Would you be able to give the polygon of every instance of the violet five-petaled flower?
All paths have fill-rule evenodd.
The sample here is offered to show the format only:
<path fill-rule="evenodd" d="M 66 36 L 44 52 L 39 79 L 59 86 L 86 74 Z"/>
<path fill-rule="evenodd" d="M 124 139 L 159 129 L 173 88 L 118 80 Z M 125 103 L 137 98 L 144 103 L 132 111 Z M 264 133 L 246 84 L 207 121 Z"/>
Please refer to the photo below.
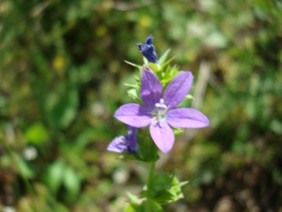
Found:
<path fill-rule="evenodd" d="M 157 54 L 156 54 L 154 45 L 152 43 L 153 39 L 153 35 L 152 37 L 151 35 L 147 37 L 144 44 L 142 46 L 142 43 L 138 43 L 137 45 L 139 49 L 139 50 L 142 54 L 149 62 L 153 63 L 158 64 L 158 59 Z"/>
<path fill-rule="evenodd" d="M 196 109 L 190 108 L 176 108 L 184 99 L 190 89 L 193 80 L 193 76 L 191 72 L 187 71 L 182 72 L 172 79 L 163 94 L 162 89 L 162 84 L 155 74 L 150 70 L 144 68 L 142 72 L 140 96 L 145 105 L 140 105 L 135 103 L 131 103 L 123 105 L 115 112 L 114 116 L 120 121 L 128 125 L 138 128 L 149 126 L 150 133 L 153 140 L 157 146 L 163 153 L 167 153 L 171 150 L 175 140 L 174 134 L 171 127 L 178 128 L 201 128 L 209 126 L 209 121 L 207 117 Z"/>
<path fill-rule="evenodd" d="M 127 151 L 131 153 L 136 153 L 137 149 L 137 143 L 136 128 L 129 126 L 128 127 L 128 134 L 123 136 L 119 136 L 113 139 L 109 145 L 108 144 L 107 150 L 110 151 L 118 153 L 123 153 L 121 152 Z"/>

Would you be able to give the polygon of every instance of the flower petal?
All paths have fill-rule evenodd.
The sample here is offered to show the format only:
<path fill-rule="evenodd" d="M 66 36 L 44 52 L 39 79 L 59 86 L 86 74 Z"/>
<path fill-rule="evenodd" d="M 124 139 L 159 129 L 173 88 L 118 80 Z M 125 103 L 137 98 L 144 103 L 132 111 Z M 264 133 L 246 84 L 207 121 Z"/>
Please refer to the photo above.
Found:
<path fill-rule="evenodd" d="M 157 146 L 162 152 L 166 154 L 167 153 L 172 149 L 174 142 L 175 139 L 174 134 L 172 130 L 164 120 L 162 123 L 152 124 L 150 126 L 150 133 L 153 140 Z"/>
<path fill-rule="evenodd" d="M 136 133 L 136 131 L 137 129 L 133 127 L 129 126 L 128 127 L 128 135 L 125 136 L 126 139 L 128 143 L 128 151 L 133 153 L 136 152 L 138 144 Z"/>
<path fill-rule="evenodd" d="M 134 103 L 129 103 L 131 104 L 127 104 L 123 105 L 115 112 L 114 117 L 115 117 L 120 121 L 124 123 L 133 127 L 140 128 L 147 126 L 151 123 L 151 117 L 150 110 L 147 108 L 138 104 Z"/>
<path fill-rule="evenodd" d="M 108 144 L 107 150 L 113 152 L 120 153 L 128 149 L 128 145 L 126 140 L 124 136 L 120 136 L 115 138 L 114 138 L 109 145 Z"/>
<path fill-rule="evenodd" d="M 159 102 L 160 99 L 162 94 L 162 86 L 160 81 L 155 74 L 151 71 L 144 69 L 143 69 L 142 73 L 141 86 L 141 90 L 140 94 L 142 99 L 145 104 L 151 108 L 154 108 L 155 103 Z"/>
<path fill-rule="evenodd" d="M 182 101 L 185 97 L 190 89 L 191 85 L 192 85 L 193 77 L 192 73 L 188 71 L 185 71 L 176 76 L 169 84 L 166 89 L 164 93 L 164 96 L 165 104 L 171 107 L 172 108 L 176 107 L 178 104 L 182 102 Z"/>
<path fill-rule="evenodd" d="M 137 145 L 138 147 L 136 132 L 136 128 L 129 126 L 128 127 L 128 134 L 123 136 L 121 136 L 114 138 L 108 146 L 107 149 L 109 151 L 115 152 L 117 153 L 121 153 L 127 150 L 128 152 L 133 153 L 133 154 L 137 152 Z"/>
<path fill-rule="evenodd" d="M 201 128 L 206 127 L 209 125 L 209 121 L 207 117 L 199 111 L 195 109 L 189 108 L 178 108 L 176 109 L 172 109 L 168 111 L 167 116 L 167 121 L 170 126 L 177 128 Z"/>

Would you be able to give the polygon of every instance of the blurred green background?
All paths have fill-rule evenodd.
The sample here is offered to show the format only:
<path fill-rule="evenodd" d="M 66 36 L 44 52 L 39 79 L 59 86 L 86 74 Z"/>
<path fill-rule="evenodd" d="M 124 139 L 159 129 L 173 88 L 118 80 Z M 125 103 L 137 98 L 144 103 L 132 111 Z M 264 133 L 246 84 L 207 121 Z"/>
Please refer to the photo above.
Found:
<path fill-rule="evenodd" d="M 136 43 L 143 42 L 150 33 L 154 36 L 154 44 L 159 55 L 171 48 L 170 56 L 176 56 L 175 63 L 184 70 L 192 70 L 195 78 L 191 94 L 195 96 L 193 106 L 204 112 L 210 118 L 211 126 L 205 129 L 189 130 L 178 136 L 173 150 L 168 157 L 162 157 L 157 168 L 175 173 L 181 181 L 190 180 L 183 190 L 185 198 L 175 203 L 165 206 L 165 211 L 270 211 L 282 211 L 282 74 L 281 70 L 282 52 L 282 2 L 277 0 L 239 0 L 235 1 L 215 0 L 186 1 L 182 0 L 164 1 L 66 0 L 0 0 L 0 210 L 14 209 L 21 211 L 121 211 L 127 203 L 126 191 L 138 194 L 146 173 L 145 166 L 134 161 L 117 160 L 118 155 L 105 150 L 112 138 L 126 132 L 127 128 L 112 117 L 114 111 L 122 104 L 130 101 L 126 95 L 126 87 L 122 84 L 131 80 L 138 72 L 124 62 L 126 60 L 139 64 L 143 62 Z"/>

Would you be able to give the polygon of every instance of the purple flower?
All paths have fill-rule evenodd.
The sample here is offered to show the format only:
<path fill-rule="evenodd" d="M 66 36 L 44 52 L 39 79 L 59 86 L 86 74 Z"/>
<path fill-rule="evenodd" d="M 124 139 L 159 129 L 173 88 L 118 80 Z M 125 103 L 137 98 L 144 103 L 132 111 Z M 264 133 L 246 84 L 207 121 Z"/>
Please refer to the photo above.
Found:
<path fill-rule="evenodd" d="M 183 100 L 190 89 L 193 79 L 192 73 L 188 71 L 181 72 L 169 83 L 163 94 L 162 91 L 162 86 L 160 81 L 154 73 L 148 70 L 143 70 L 142 73 L 141 86 L 141 90 L 140 94 L 145 106 L 134 103 L 126 104 L 120 107 L 115 113 L 115 117 L 122 122 L 131 126 L 138 128 L 149 126 L 152 139 L 162 152 L 167 153 L 170 151 L 174 143 L 175 138 L 171 127 L 178 128 L 201 128 L 209 126 L 209 121 L 207 117 L 197 110 L 192 108 L 176 108 Z"/>
<path fill-rule="evenodd" d="M 145 43 L 143 46 L 142 43 L 138 43 L 137 45 L 139 49 L 142 54 L 148 61 L 153 63 L 158 64 L 158 61 L 157 54 L 156 54 L 154 45 L 152 44 L 153 38 L 151 35 L 146 38 Z"/>
<path fill-rule="evenodd" d="M 137 141 L 136 132 L 136 128 L 129 126 L 128 127 L 128 134 L 123 136 L 121 136 L 114 138 L 110 144 L 108 145 L 107 150 L 110 151 L 114 152 L 121 153 L 127 150 L 128 152 L 132 153 L 136 153 L 137 147 Z"/>

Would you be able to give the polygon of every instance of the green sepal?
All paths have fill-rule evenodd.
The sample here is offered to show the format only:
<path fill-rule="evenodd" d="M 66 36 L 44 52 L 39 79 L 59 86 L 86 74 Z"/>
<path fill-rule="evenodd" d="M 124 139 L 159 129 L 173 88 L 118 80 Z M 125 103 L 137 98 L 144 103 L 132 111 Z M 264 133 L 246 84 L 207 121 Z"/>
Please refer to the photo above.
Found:
<path fill-rule="evenodd" d="M 173 131 L 175 135 L 181 134 L 185 131 L 184 130 L 179 128 L 175 128 L 174 130 L 173 128 Z"/>
<path fill-rule="evenodd" d="M 123 61 L 128 64 L 141 70 L 142 68 L 142 66 L 136 64 L 128 61 L 126 60 Z"/>
<path fill-rule="evenodd" d="M 139 96 L 136 89 L 134 88 L 130 89 L 127 91 L 129 97 L 133 99 L 134 100 L 139 99 Z"/>
<path fill-rule="evenodd" d="M 168 55 L 170 51 L 170 49 L 169 49 L 165 51 L 159 59 L 159 63 L 162 64 L 165 62 Z"/>
<path fill-rule="evenodd" d="M 178 74 L 180 70 L 175 66 L 171 67 L 172 66 L 168 66 L 163 72 L 159 73 L 157 73 L 157 75 L 159 78 L 164 89 L 168 84 L 169 84 L 174 77 Z"/>
<path fill-rule="evenodd" d="M 157 72 L 161 71 L 161 68 L 159 64 L 151 63 L 149 63 L 151 69 L 155 72 Z"/>

